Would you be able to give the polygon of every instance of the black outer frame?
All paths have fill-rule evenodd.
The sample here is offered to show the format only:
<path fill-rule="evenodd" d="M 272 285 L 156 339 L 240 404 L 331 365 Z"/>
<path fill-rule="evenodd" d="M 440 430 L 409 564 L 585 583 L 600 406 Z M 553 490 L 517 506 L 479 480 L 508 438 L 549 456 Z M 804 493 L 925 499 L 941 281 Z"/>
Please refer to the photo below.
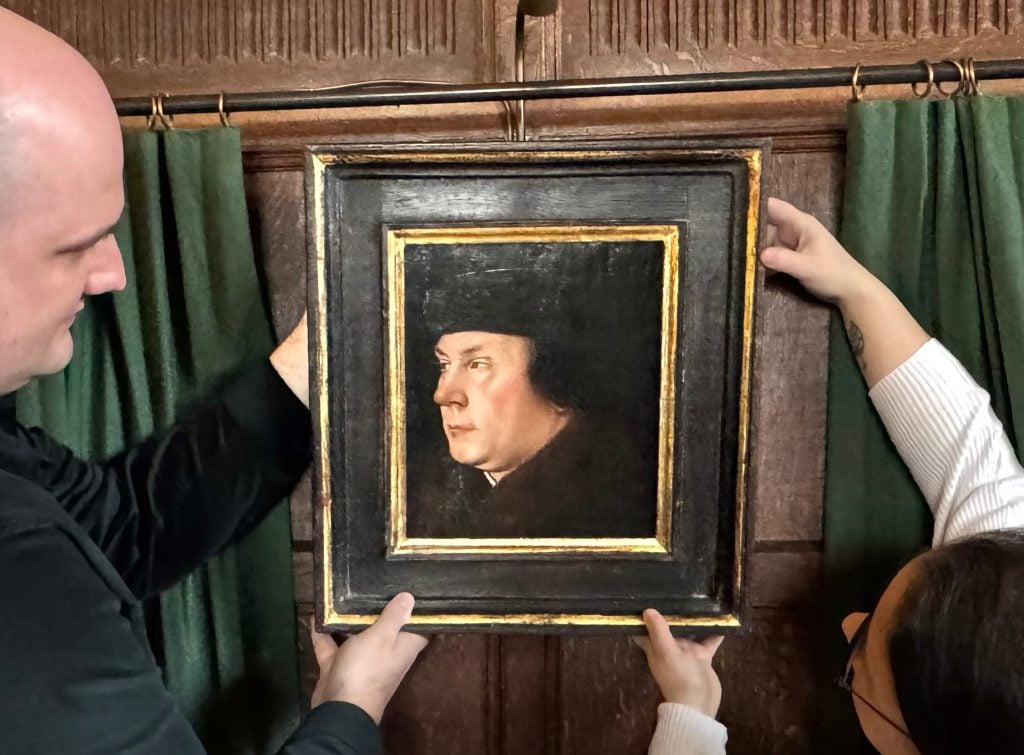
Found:
<path fill-rule="evenodd" d="M 310 406 L 313 416 L 317 452 L 314 456 L 313 498 L 315 545 L 314 581 L 317 598 L 317 628 L 352 631 L 368 624 L 384 604 L 384 598 L 350 600 L 346 617 L 357 620 L 342 624 L 328 621 L 330 611 L 325 590 L 323 543 L 325 498 L 322 483 L 329 458 L 338 459 L 344 450 L 340 431 L 330 434 L 335 446 L 321 455 L 321 438 L 327 428 L 323 421 L 330 407 L 322 406 L 318 384 L 328 356 L 319 352 L 317 334 L 322 324 L 318 304 L 321 283 L 317 263 L 320 241 L 317 237 L 317 211 L 321 211 L 324 230 L 337 221 L 336 207 L 318 207 L 318 192 L 313 179 L 318 156 L 338 152 L 368 155 L 400 153 L 414 159 L 427 153 L 479 152 L 484 153 L 509 152 L 543 153 L 552 151 L 659 150 L 718 151 L 718 159 L 738 159 L 743 154 L 757 154 L 758 176 L 750 185 L 757 194 L 757 204 L 748 203 L 748 225 L 753 211 L 759 225 L 764 223 L 763 168 L 770 151 L 770 140 L 717 141 L 688 139 L 617 139 L 563 142 L 521 143 L 378 144 L 311 147 L 307 160 L 307 227 L 309 284 L 311 389 Z M 719 506 L 718 539 L 728 536 L 741 553 L 716 547 L 716 573 L 731 575 L 720 584 L 720 602 L 725 607 L 715 615 L 720 618 L 730 617 L 733 621 L 724 623 L 704 617 L 696 621 L 671 621 L 674 632 L 692 635 L 742 630 L 747 623 L 748 609 L 746 575 L 751 548 L 750 505 L 751 476 L 747 468 L 750 451 L 754 352 L 754 329 L 755 293 L 763 278 L 758 269 L 753 275 L 747 305 L 750 310 L 747 373 L 740 376 L 739 392 L 746 392 L 745 456 L 727 461 L 736 466 L 735 475 L 743 474 L 742 511 L 736 518 L 735 509 Z M 493 621 L 480 620 L 468 625 L 450 621 L 432 622 L 430 616 L 414 616 L 412 630 L 433 632 L 444 631 L 562 632 L 597 631 L 604 633 L 636 633 L 642 626 L 638 611 L 631 621 L 601 625 L 586 622 L 554 624 L 541 618 L 509 624 L 496 614 Z M 742 526 L 742 540 L 735 539 L 735 524 Z M 335 486 L 335 495 L 340 495 L 341 484 Z M 734 424 L 740 420 L 736 415 L 729 420 Z M 728 469 L 722 469 L 719 476 L 728 475 Z"/>

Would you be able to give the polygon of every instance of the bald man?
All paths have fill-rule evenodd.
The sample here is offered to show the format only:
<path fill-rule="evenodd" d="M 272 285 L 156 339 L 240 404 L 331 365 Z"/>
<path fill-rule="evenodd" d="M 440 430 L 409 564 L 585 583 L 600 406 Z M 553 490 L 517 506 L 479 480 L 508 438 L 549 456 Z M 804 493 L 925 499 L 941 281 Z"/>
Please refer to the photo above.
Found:
<path fill-rule="evenodd" d="M 112 230 L 123 209 L 121 133 L 113 104 L 99 76 L 77 52 L 56 37 L 0 7 L 0 753 L 201 753 L 201 744 L 163 686 L 146 637 L 140 601 L 173 584 L 208 557 L 241 538 L 294 486 L 309 460 L 308 371 L 305 320 L 261 368 L 237 378 L 213 401 L 166 433 L 101 464 L 80 460 L 39 430 L 23 427 L 14 418 L 13 392 L 33 378 L 61 370 L 72 356 L 71 326 L 87 297 L 123 289 L 126 275 Z M 412 597 L 401 593 L 385 609 L 376 624 L 339 647 L 327 636 L 313 635 L 321 676 L 313 697 L 313 709 L 283 749 L 285 753 L 377 753 L 381 748 L 377 725 L 390 698 L 426 641 L 400 631 L 412 613 Z"/>

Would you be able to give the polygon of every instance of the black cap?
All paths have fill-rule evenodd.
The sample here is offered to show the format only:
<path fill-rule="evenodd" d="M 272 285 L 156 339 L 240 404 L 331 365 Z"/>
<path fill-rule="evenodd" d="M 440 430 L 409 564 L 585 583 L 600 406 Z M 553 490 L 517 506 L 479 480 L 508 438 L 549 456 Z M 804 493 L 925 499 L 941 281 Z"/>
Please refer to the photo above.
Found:
<path fill-rule="evenodd" d="M 454 273 L 445 284 L 424 292 L 422 313 L 429 329 L 438 336 L 453 332 L 479 331 L 521 336 L 536 339 L 550 339 L 571 328 L 575 318 L 572 313 L 579 307 L 579 294 L 570 290 L 575 282 L 536 268 L 491 268 Z"/>

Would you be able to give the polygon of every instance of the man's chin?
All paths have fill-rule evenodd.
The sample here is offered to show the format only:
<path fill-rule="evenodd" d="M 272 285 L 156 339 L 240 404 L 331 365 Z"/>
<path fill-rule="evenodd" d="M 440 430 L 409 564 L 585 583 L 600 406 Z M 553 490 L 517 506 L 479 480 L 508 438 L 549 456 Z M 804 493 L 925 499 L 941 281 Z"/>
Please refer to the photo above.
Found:
<path fill-rule="evenodd" d="M 484 459 L 480 458 L 477 454 L 468 453 L 461 449 L 453 448 L 450 444 L 449 449 L 450 456 L 457 463 L 470 467 L 480 469 L 480 465 L 484 463 Z"/>
<path fill-rule="evenodd" d="M 62 371 L 69 364 L 74 352 L 74 344 L 73 339 L 69 331 L 64 331 L 54 342 L 45 359 L 37 368 L 36 375 L 40 376 L 54 374 Z"/>
<path fill-rule="evenodd" d="M 61 372 L 66 367 L 70 360 L 70 355 L 66 358 L 59 358 L 52 356 L 48 359 L 33 365 L 26 371 L 21 371 L 8 375 L 0 372 L 0 396 L 16 391 L 29 384 L 32 380 Z"/>

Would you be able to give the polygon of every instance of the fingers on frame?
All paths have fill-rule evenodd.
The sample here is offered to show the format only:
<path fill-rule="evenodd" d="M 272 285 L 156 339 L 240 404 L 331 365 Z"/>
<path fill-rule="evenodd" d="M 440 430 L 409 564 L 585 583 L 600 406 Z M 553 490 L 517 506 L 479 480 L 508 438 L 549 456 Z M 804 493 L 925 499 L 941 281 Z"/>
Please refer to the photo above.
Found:
<path fill-rule="evenodd" d="M 374 634 L 381 633 L 396 638 L 404 625 L 409 622 L 415 602 L 411 594 L 403 592 L 392 598 L 384 608 L 376 621 L 370 628 L 374 630 Z"/>
<path fill-rule="evenodd" d="M 318 632 L 314 625 L 311 629 L 311 639 L 315 657 L 319 666 L 322 668 L 330 663 L 339 647 L 331 635 Z"/>

